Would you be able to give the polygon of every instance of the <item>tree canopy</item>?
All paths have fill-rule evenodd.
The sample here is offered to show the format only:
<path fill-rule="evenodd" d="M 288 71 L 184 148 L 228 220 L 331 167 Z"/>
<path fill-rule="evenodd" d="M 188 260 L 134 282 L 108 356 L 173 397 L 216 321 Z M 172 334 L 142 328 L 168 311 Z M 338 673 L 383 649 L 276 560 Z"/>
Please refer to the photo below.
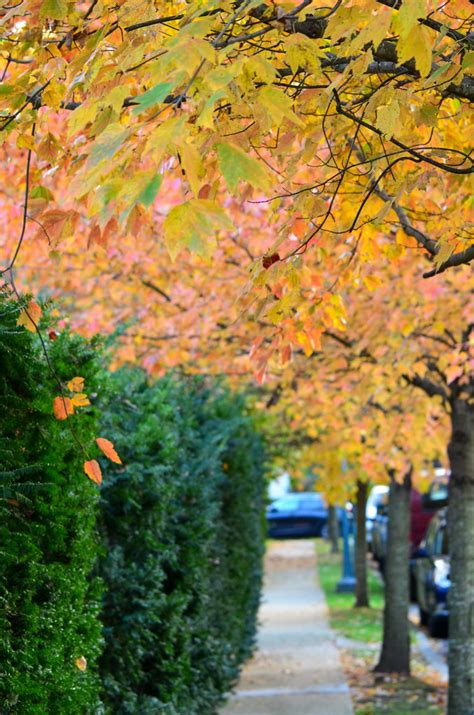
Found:
<path fill-rule="evenodd" d="M 38 240 L 47 240 L 55 254 L 72 235 L 77 252 L 88 243 L 120 250 L 125 237 L 132 235 L 137 242 L 150 231 L 174 259 L 186 249 L 211 260 L 218 237 L 239 233 L 240 223 L 232 214 L 230 195 L 261 203 L 272 226 L 273 240 L 257 249 L 250 273 L 251 293 L 279 322 L 297 313 L 299 318 L 321 311 L 321 295 L 329 292 L 324 284 L 310 300 L 305 290 L 305 268 L 310 254 L 324 272 L 337 268 L 339 283 L 354 280 L 366 263 L 398 259 L 398 234 L 409 234 L 431 262 L 424 271 L 428 275 L 473 260 L 474 250 L 468 227 L 470 156 L 461 139 L 470 119 L 467 109 L 474 95 L 472 38 L 467 3 L 455 0 L 441 5 L 425 0 L 339 1 L 319 9 L 315 3 L 201 2 L 108 2 L 74 3 L 63 0 L 26 1 L 5 7 L 0 50 L 5 63 L 0 103 L 3 147 L 15 176 L 23 165 L 24 221 L 16 236 L 9 235 L 10 263 L 15 262 L 29 220 L 35 222 Z M 21 199 L 9 191 L 7 201 L 19 206 Z"/>

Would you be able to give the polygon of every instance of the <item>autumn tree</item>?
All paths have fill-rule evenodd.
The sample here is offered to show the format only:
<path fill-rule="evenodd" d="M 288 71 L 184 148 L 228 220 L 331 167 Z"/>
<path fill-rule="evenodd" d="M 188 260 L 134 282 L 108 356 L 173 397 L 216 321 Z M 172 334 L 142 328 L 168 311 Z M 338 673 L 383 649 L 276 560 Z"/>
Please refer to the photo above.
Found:
<path fill-rule="evenodd" d="M 471 379 L 466 372 L 471 320 L 460 293 L 455 338 L 445 337 L 450 323 L 429 325 L 427 344 L 450 342 L 448 363 L 438 368 L 448 381 L 454 365 L 463 369 L 447 392 L 424 358 L 430 353 L 408 340 L 423 322 L 418 296 L 432 291 L 433 305 L 443 301 L 440 279 L 474 258 L 474 247 L 469 230 L 469 179 L 473 165 L 464 141 L 473 97 L 471 26 L 466 2 L 455 0 L 441 5 L 427 0 L 337 0 L 331 8 L 304 0 L 300 5 L 252 2 L 122 2 L 118 4 L 28 0 L 5 7 L 0 49 L 4 65 L 0 102 L 4 180 L 2 211 L 8 228 L 2 239 L 4 277 L 61 292 L 89 330 L 121 328 L 122 343 L 117 360 L 141 359 L 156 373 L 171 363 L 248 373 L 248 343 L 257 380 L 272 374 L 275 357 L 287 364 L 292 354 L 319 352 L 326 332 L 343 333 L 354 314 L 347 309 L 350 291 L 371 299 L 399 274 L 407 298 L 394 312 L 394 340 L 383 353 L 390 293 L 374 305 L 384 319 L 361 325 L 356 341 L 362 371 L 368 349 L 375 350 L 381 378 L 388 378 L 390 404 L 402 381 L 416 383 L 435 376 L 433 397 L 450 406 L 453 417 L 452 468 L 461 515 L 467 518 L 473 484 L 469 447 L 472 442 Z M 450 701 L 450 715 L 465 713 L 470 690 L 463 665 Z M 474 659 L 466 641 L 454 637 L 453 658 L 465 664 Z M 469 584 L 453 561 L 453 582 L 463 590 Z M 195 299 L 213 318 L 201 322 Z M 459 551 L 472 561 L 466 541 Z M 235 320 L 243 310 L 244 320 L 235 328 Z"/>

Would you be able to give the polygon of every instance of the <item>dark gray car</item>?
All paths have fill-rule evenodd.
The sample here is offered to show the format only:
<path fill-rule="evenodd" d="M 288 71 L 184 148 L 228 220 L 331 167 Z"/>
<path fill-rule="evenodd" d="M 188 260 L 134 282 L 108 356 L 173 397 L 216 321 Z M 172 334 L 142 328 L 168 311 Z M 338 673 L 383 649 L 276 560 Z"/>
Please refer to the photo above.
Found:
<path fill-rule="evenodd" d="M 327 523 L 328 511 L 324 501 L 320 494 L 312 492 L 294 492 L 276 500 L 268 507 L 266 516 L 268 527 L 268 536 L 275 538 L 299 538 L 321 536 L 323 530 Z"/>
<path fill-rule="evenodd" d="M 451 584 L 450 577 L 450 565 L 448 551 L 448 537 L 446 515 L 446 510 L 441 510 L 432 520 L 429 526 L 424 540 L 416 553 L 415 574 L 420 617 L 420 621 L 423 625 L 427 625 L 430 633 L 434 637 L 447 637 L 448 631 L 448 597 Z"/>

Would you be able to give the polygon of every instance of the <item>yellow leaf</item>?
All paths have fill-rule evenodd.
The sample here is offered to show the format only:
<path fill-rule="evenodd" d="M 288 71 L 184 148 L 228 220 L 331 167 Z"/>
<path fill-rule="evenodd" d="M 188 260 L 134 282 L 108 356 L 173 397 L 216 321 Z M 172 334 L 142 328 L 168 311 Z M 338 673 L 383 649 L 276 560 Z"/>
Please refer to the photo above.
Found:
<path fill-rule="evenodd" d="M 175 117 L 162 122 L 153 130 L 149 136 L 145 147 L 144 154 L 150 154 L 156 163 L 160 162 L 166 150 L 178 139 L 183 139 L 185 117 Z"/>
<path fill-rule="evenodd" d="M 130 89 L 128 85 L 118 85 L 111 90 L 105 95 L 101 101 L 101 106 L 110 106 L 118 114 L 122 108 L 124 100 L 130 93 Z"/>
<path fill-rule="evenodd" d="M 55 110 L 59 110 L 61 106 L 62 101 L 64 98 L 66 92 L 66 88 L 65 84 L 57 81 L 53 81 L 42 91 L 42 103 L 50 107 Z"/>
<path fill-rule="evenodd" d="M 84 378 L 82 377 L 74 377 L 72 380 L 67 383 L 67 386 L 70 391 L 75 392 L 80 392 L 83 390 L 84 384 Z"/>
<path fill-rule="evenodd" d="M 304 352 L 307 357 L 311 356 L 313 352 L 313 347 L 310 339 L 305 332 L 300 331 L 296 333 L 296 338 L 299 344 L 302 345 Z"/>
<path fill-rule="evenodd" d="M 396 128 L 399 123 L 400 111 L 400 107 L 397 100 L 393 100 L 389 105 L 379 107 L 377 111 L 376 126 L 379 129 L 389 138 L 393 135 Z"/>
<path fill-rule="evenodd" d="M 392 22 L 392 26 L 399 35 L 397 46 L 397 57 L 400 64 L 414 58 L 416 66 L 422 77 L 426 77 L 431 70 L 432 58 L 432 49 L 436 38 L 430 30 L 419 23 L 419 19 L 426 17 L 426 2 L 422 0 L 404 0 L 398 14 Z"/>
<path fill-rule="evenodd" d="M 34 137 L 29 134 L 20 134 L 17 139 L 16 144 L 19 149 L 24 148 L 31 150 L 34 150 L 35 146 L 35 142 Z"/>
<path fill-rule="evenodd" d="M 90 404 L 90 402 L 86 394 L 84 393 L 77 393 L 71 398 L 71 402 L 73 406 L 78 407 L 86 406 Z"/>
<path fill-rule="evenodd" d="M 206 73 L 203 79 L 205 83 L 210 89 L 213 92 L 227 86 L 237 75 L 241 69 L 241 62 L 235 62 L 224 67 L 220 66 Z"/>
<path fill-rule="evenodd" d="M 78 669 L 83 672 L 86 671 L 87 667 L 87 662 L 86 657 L 82 656 L 75 659 L 75 664 Z"/>
<path fill-rule="evenodd" d="M 202 182 L 201 180 L 205 173 L 205 170 L 199 153 L 196 147 L 192 143 L 183 142 L 179 148 L 181 162 L 191 189 L 197 199 Z"/>
<path fill-rule="evenodd" d="M 266 86 L 259 90 L 258 97 L 259 102 L 258 111 L 271 118 L 273 124 L 277 127 L 281 125 L 284 119 L 286 119 L 302 128 L 305 124 L 299 119 L 292 109 L 293 104 L 292 99 L 283 92 L 274 87 Z"/>
<path fill-rule="evenodd" d="M 368 275 L 363 278 L 363 281 L 365 285 L 368 289 L 369 291 L 373 291 L 375 290 L 382 285 L 382 281 L 379 276 L 373 275 Z"/>
<path fill-rule="evenodd" d="M 36 303 L 34 301 L 30 301 L 27 307 L 21 310 L 20 314 L 17 320 L 17 325 L 21 325 L 31 332 L 36 332 L 36 327 L 42 315 L 42 310 L 40 306 Z"/>
<path fill-rule="evenodd" d="M 422 26 L 416 27 L 416 38 L 414 52 L 413 56 L 415 60 L 416 67 L 420 73 L 421 77 L 427 77 L 431 71 L 432 65 L 432 57 L 433 39 L 432 34 L 429 28 Z"/>
<path fill-rule="evenodd" d="M 85 100 L 79 107 L 72 111 L 68 118 L 68 137 L 72 136 L 83 129 L 88 124 L 93 122 L 96 117 L 97 113 L 100 109 L 99 103 L 95 100 Z"/>
<path fill-rule="evenodd" d="M 89 460 L 84 463 L 84 471 L 87 476 L 94 482 L 99 485 L 102 483 L 102 474 L 101 469 L 99 463 L 95 460 Z"/>
<path fill-rule="evenodd" d="M 173 261 L 179 252 L 186 248 L 204 258 L 209 258 L 216 244 L 215 233 L 220 230 L 233 230 L 233 225 L 223 210 L 216 202 L 206 199 L 193 199 L 170 210 L 163 224 L 164 237 L 170 255 Z"/>
<path fill-rule="evenodd" d="M 311 39 L 300 33 L 294 33 L 285 40 L 285 44 L 286 60 L 293 72 L 295 72 L 300 68 L 305 69 L 314 74 L 320 74 L 320 62 L 317 53 L 318 49 L 315 44 L 315 40 Z"/>

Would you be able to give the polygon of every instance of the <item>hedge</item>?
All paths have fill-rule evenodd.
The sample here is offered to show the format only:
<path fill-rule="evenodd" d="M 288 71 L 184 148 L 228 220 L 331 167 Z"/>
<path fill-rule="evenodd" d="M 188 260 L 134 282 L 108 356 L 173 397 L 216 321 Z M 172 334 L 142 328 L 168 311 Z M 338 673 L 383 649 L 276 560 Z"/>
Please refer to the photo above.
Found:
<path fill-rule="evenodd" d="M 203 380 L 184 380 L 169 376 L 150 384 L 142 371 L 126 369 L 112 375 L 104 412 L 103 430 L 114 442 L 126 466 L 108 470 L 102 491 L 102 527 L 106 553 L 99 570 L 106 585 L 103 616 L 106 645 L 101 662 L 106 712 L 181 715 L 211 715 L 237 677 L 241 663 L 251 651 L 254 640 L 262 573 L 265 448 L 244 398 Z"/>
<path fill-rule="evenodd" d="M 36 335 L 16 323 L 22 306 L 3 290 L 0 294 L 0 446 L 0 691 L 1 713 L 72 715 L 96 712 L 99 705 L 100 684 L 95 666 L 101 647 L 101 627 L 98 618 L 101 590 L 99 581 L 89 576 L 99 548 L 95 529 L 98 489 L 83 473 L 83 456 L 70 430 L 72 426 L 78 440 L 84 444 L 92 441 L 97 429 L 97 416 L 91 408 L 81 408 L 82 415 L 73 415 L 67 422 L 55 420 L 52 411 L 53 397 L 58 394 L 56 377 L 65 382 L 76 376 L 84 377 L 88 390 L 97 388 L 97 352 L 82 340 L 65 333 L 47 341 L 53 376 Z M 77 658 L 85 658 L 88 665 L 85 672 L 76 666 Z"/>
<path fill-rule="evenodd" d="M 151 383 L 140 369 L 124 369 L 110 375 L 103 368 L 97 346 L 69 333 L 51 331 L 47 318 L 41 322 L 42 339 L 17 323 L 23 305 L 0 289 L 0 571 L 0 712 L 42 715 L 97 715 L 106 713 L 212 715 L 222 701 L 254 644 L 262 574 L 266 452 L 256 419 L 243 397 L 210 380 L 167 377 Z M 53 417 L 53 400 L 76 375 L 85 378 L 85 389 L 97 406 L 83 406 L 65 421 Z M 102 464 L 104 480 L 101 492 L 83 473 L 83 460 L 99 454 L 93 440 L 99 435 L 112 439 L 125 465 Z"/>

